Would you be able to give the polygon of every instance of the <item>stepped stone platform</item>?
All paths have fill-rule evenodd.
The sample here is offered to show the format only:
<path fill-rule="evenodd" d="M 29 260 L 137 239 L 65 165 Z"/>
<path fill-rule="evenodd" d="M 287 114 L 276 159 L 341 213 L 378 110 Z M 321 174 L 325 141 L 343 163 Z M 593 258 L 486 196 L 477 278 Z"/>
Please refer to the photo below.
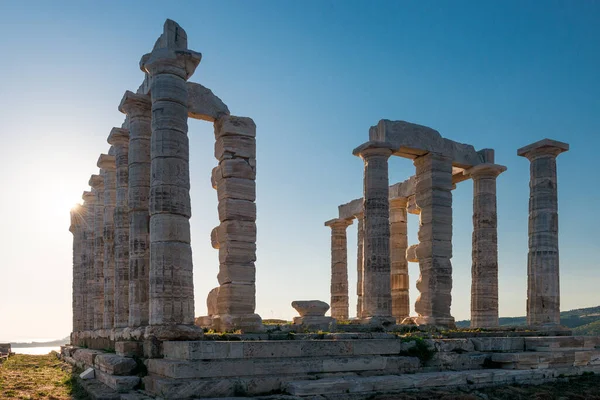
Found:
<path fill-rule="evenodd" d="M 202 341 L 166 341 L 161 344 L 159 357 L 144 359 L 145 370 L 134 367 L 131 358 L 67 346 L 63 348 L 63 359 L 82 367 L 94 367 L 98 381 L 121 393 L 143 387 L 145 395 L 168 399 L 211 398 L 269 396 L 273 398 L 348 399 L 365 399 L 377 393 L 393 393 L 411 390 L 458 387 L 467 390 L 496 385 L 519 383 L 539 384 L 560 378 L 600 372 L 600 337 L 555 336 L 487 337 L 428 339 L 383 332 L 370 333 L 344 333 L 295 335 L 296 339 L 260 340 L 261 335 L 206 335 Z"/>

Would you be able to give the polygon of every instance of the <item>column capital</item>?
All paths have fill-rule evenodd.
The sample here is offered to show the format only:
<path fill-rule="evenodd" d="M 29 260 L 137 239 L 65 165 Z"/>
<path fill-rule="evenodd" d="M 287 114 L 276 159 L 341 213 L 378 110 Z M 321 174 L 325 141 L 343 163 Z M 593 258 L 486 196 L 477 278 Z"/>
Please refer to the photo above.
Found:
<path fill-rule="evenodd" d="M 506 166 L 496 164 L 488 163 L 483 163 L 463 171 L 463 175 L 468 176 L 474 179 L 482 177 L 496 177 L 508 169 Z"/>
<path fill-rule="evenodd" d="M 116 170 L 116 161 L 115 156 L 106 154 L 101 154 L 98 159 L 97 164 L 98 167 L 104 170 L 108 171 L 112 171 Z"/>
<path fill-rule="evenodd" d="M 550 155 L 555 157 L 562 153 L 569 150 L 569 144 L 562 142 L 549 139 L 547 138 L 523 147 L 517 150 L 517 155 L 528 158 L 530 161 L 540 156 Z"/>
<path fill-rule="evenodd" d="M 123 96 L 119 105 L 118 108 L 119 111 L 131 117 L 150 116 L 151 110 L 151 99 L 149 95 L 137 94 L 127 90 Z"/>
<path fill-rule="evenodd" d="M 389 208 L 392 209 L 403 208 L 407 208 L 408 202 L 408 198 L 406 197 L 396 197 L 394 198 L 389 198 Z"/>
<path fill-rule="evenodd" d="M 352 154 L 361 158 L 366 159 L 372 156 L 383 156 L 388 157 L 392 155 L 394 148 L 392 144 L 388 142 L 374 141 L 368 141 L 353 150 Z"/>
<path fill-rule="evenodd" d="M 102 176 L 94 174 L 95 175 L 91 175 L 89 182 L 89 184 L 92 188 L 96 190 L 103 189 L 104 187 L 104 179 Z"/>
<path fill-rule="evenodd" d="M 84 191 L 82 195 L 82 200 L 86 203 L 87 203 L 95 201 L 96 197 L 94 193 L 90 191 Z"/>
<path fill-rule="evenodd" d="M 129 146 L 129 130 L 127 129 L 114 127 L 112 128 L 107 140 L 109 144 L 117 146 Z"/>
<path fill-rule="evenodd" d="M 324 225 L 329 227 L 333 229 L 345 229 L 349 226 L 352 225 L 353 221 L 352 219 L 341 219 L 337 218 L 325 222 Z"/>
<path fill-rule="evenodd" d="M 201 61 L 202 54 L 188 49 L 157 48 L 150 53 L 143 55 L 139 64 L 142 71 L 151 75 L 164 74 L 164 73 L 173 74 L 186 80 L 190 78 Z"/>

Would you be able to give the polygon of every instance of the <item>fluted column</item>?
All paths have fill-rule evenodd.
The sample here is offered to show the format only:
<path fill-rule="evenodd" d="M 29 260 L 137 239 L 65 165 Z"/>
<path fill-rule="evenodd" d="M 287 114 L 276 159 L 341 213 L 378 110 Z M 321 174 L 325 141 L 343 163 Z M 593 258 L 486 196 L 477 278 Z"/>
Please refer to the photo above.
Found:
<path fill-rule="evenodd" d="M 391 147 L 388 143 L 370 141 L 355 149 L 352 153 L 361 157 L 364 162 L 364 237 L 363 312 L 363 319 L 383 319 L 388 322 L 392 322 L 391 286 L 390 241 L 389 218 L 389 199 L 388 159 L 392 153 Z"/>
<path fill-rule="evenodd" d="M 94 286 L 94 225 L 95 217 L 96 195 L 89 191 L 84 191 L 82 197 L 84 201 L 83 206 L 85 210 L 84 227 L 84 249 L 82 258 L 83 278 L 83 299 L 85 306 L 84 330 L 92 330 L 94 327 L 94 294 L 93 290 Z"/>
<path fill-rule="evenodd" d="M 364 269 L 364 252 L 363 248 L 364 242 L 364 213 L 361 212 L 355 216 L 357 220 L 357 309 L 356 318 L 362 318 L 363 310 L 363 305 L 364 287 L 363 283 Z"/>
<path fill-rule="evenodd" d="M 529 236 L 527 319 L 529 325 L 560 325 L 560 291 L 559 268 L 557 179 L 556 158 L 560 153 L 570 150 L 568 144 L 548 139 L 544 139 L 518 150 L 517 154 L 527 158 L 530 162 Z"/>
<path fill-rule="evenodd" d="M 331 283 L 330 287 L 331 301 L 331 317 L 341 320 L 347 320 L 349 308 L 348 283 L 347 252 L 347 238 L 346 231 L 348 226 L 352 224 L 352 220 L 338 219 L 334 219 L 329 221 L 325 222 L 325 226 L 331 227 Z"/>
<path fill-rule="evenodd" d="M 189 167 L 188 118 L 188 95 L 186 81 L 193 73 L 200 61 L 201 55 L 188 49 L 185 31 L 171 21 L 166 22 L 163 37 L 152 52 L 142 57 L 140 67 L 151 76 L 150 90 L 152 105 L 151 168 L 151 180 L 149 201 L 150 227 L 149 325 L 194 325 L 194 302 L 192 252 L 190 244 L 190 229 L 189 220 L 191 215 Z"/>
<path fill-rule="evenodd" d="M 114 300 L 115 284 L 114 280 L 115 274 L 114 231 L 114 212 L 116 200 L 116 167 L 114 153 L 114 147 L 108 154 L 101 154 L 98 160 L 97 164 L 104 179 L 104 207 L 103 224 L 104 228 L 103 232 L 104 238 L 103 288 L 104 294 L 103 325 L 103 329 L 112 329 L 114 325 Z"/>
<path fill-rule="evenodd" d="M 407 237 L 407 198 L 395 198 L 390 200 L 390 246 L 391 268 L 391 285 L 392 307 L 392 315 L 398 323 L 410 315 L 409 292 L 408 263 L 406 257 L 406 251 L 408 246 Z"/>
<path fill-rule="evenodd" d="M 73 257 L 72 274 L 73 278 L 72 283 L 72 332 L 78 332 L 83 330 L 84 322 L 84 311 L 85 305 L 82 297 L 84 290 L 82 257 L 84 246 L 83 234 L 85 221 L 83 216 L 84 210 L 83 205 L 77 204 L 70 211 L 71 222 L 69 230 L 73 235 Z"/>
<path fill-rule="evenodd" d="M 114 288 L 114 328 L 124 328 L 128 326 L 129 314 L 129 222 L 128 199 L 128 163 L 129 141 L 129 133 L 127 129 L 119 128 L 113 128 L 108 138 L 108 143 L 114 146 L 115 152 L 116 178 L 116 200 L 114 212 Z"/>
<path fill-rule="evenodd" d="M 93 286 L 91 289 L 93 293 L 94 316 L 93 321 L 93 329 L 97 330 L 103 328 L 104 303 L 104 226 L 104 178 L 100 175 L 92 175 L 88 184 L 92 187 L 92 192 L 96 198 L 96 202 L 94 208 L 94 265 L 93 269 L 94 273 Z"/>
<path fill-rule="evenodd" d="M 416 187 L 415 198 L 416 204 L 420 211 L 420 224 L 418 234 L 419 244 L 416 250 L 420 271 L 416 286 L 420 293 L 415 304 L 416 317 L 415 322 L 420 325 L 427 325 L 449 327 L 454 327 L 454 318 L 450 315 L 452 282 L 452 265 L 450 260 L 452 256 L 452 162 L 450 158 L 438 154 L 430 153 L 413 160 L 416 167 Z"/>
<path fill-rule="evenodd" d="M 507 169 L 504 166 L 486 163 L 475 166 L 464 172 L 473 179 L 473 219 L 472 252 L 471 318 L 471 328 L 494 327 L 499 326 L 498 301 L 498 259 L 496 177 Z"/>
<path fill-rule="evenodd" d="M 151 161 L 151 101 L 149 96 L 136 94 L 128 90 L 124 95 L 119 106 L 120 111 L 127 114 L 129 122 L 128 181 L 129 245 L 129 309 L 128 326 L 133 327 L 147 326 L 149 322 L 149 279 L 150 257 L 149 220 L 149 204 Z"/>

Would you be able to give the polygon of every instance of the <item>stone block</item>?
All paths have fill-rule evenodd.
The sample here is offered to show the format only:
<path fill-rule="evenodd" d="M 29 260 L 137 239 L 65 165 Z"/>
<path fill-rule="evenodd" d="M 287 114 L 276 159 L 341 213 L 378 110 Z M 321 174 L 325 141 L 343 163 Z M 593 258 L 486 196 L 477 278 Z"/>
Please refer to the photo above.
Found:
<path fill-rule="evenodd" d="M 307 316 L 305 317 L 294 317 L 293 322 L 297 329 L 301 331 L 308 331 L 312 332 L 325 331 L 335 331 L 336 322 L 334 318 L 322 316 L 321 317 L 315 316 Z"/>
<path fill-rule="evenodd" d="M 136 387 L 140 382 L 140 378 L 136 376 L 119 376 L 111 375 L 101 371 L 96 370 L 96 379 L 101 382 L 107 386 L 120 393 L 128 392 Z"/>
<path fill-rule="evenodd" d="M 82 380 L 87 380 L 96 378 L 95 377 L 95 372 L 94 368 L 87 368 L 86 370 L 82 372 L 79 376 Z"/>
<path fill-rule="evenodd" d="M 163 344 L 163 353 L 165 359 L 182 360 L 206 360 L 229 359 L 236 359 L 243 358 L 244 352 L 243 350 L 244 346 L 243 342 L 197 341 L 165 341 Z"/>
<path fill-rule="evenodd" d="M 256 241 L 257 230 L 255 221 L 250 221 L 230 220 L 228 221 L 223 221 L 217 228 L 217 239 L 219 243 L 222 243 L 230 241 L 245 242 L 255 243 Z"/>
<path fill-rule="evenodd" d="M 251 263 L 256 261 L 256 244 L 252 242 L 224 241 L 226 242 L 220 242 L 219 249 L 219 260 L 220 264 L 225 264 L 229 263 L 242 264 Z"/>
<path fill-rule="evenodd" d="M 520 337 L 479 337 L 469 339 L 473 344 L 475 350 L 481 352 L 521 352 L 525 350 L 524 338 Z"/>
<path fill-rule="evenodd" d="M 223 103 L 221 99 L 214 94 L 211 90 L 195 82 L 186 82 L 188 97 L 188 117 L 213 122 L 218 120 L 229 114 L 228 107 Z"/>
<path fill-rule="evenodd" d="M 222 136 L 245 136 L 253 138 L 256 136 L 256 126 L 252 118 L 227 115 L 220 118 L 216 121 L 214 126 L 215 130 L 215 138 L 218 138 Z"/>
<path fill-rule="evenodd" d="M 216 159 L 220 161 L 227 159 L 235 158 L 256 159 L 256 142 L 254 138 L 242 136 L 221 136 L 216 141 L 214 154 Z"/>
<path fill-rule="evenodd" d="M 223 178 L 217 181 L 217 190 L 218 200 L 221 201 L 227 198 L 252 201 L 256 201 L 256 185 L 255 180 L 238 178 Z"/>
<path fill-rule="evenodd" d="M 217 304 L 218 315 L 227 314 L 253 314 L 255 307 L 255 284 L 248 284 L 229 283 L 220 286 Z"/>
<path fill-rule="evenodd" d="M 232 159 L 225 159 L 221 161 L 219 165 L 220 171 L 220 176 L 223 178 L 236 178 L 249 179 L 254 180 L 256 177 L 256 170 L 255 161 L 253 166 L 250 161 L 242 158 L 236 158 Z"/>
<path fill-rule="evenodd" d="M 245 263 L 241 264 L 237 263 L 225 263 L 219 265 L 219 272 L 217 276 L 218 281 L 220 285 L 231 283 L 246 283 L 246 284 L 255 282 L 256 271 L 254 263 Z"/>
<path fill-rule="evenodd" d="M 212 328 L 213 324 L 213 320 L 211 316 L 199 316 L 201 317 L 196 317 L 195 320 L 194 325 L 195 325 L 202 328 Z"/>
<path fill-rule="evenodd" d="M 87 367 L 91 367 L 94 366 L 94 361 L 97 356 L 104 353 L 102 351 L 87 349 L 79 349 L 74 352 L 73 357 L 76 361 L 81 363 Z"/>
<path fill-rule="evenodd" d="M 150 219 L 150 242 L 169 242 L 173 241 L 185 243 L 190 243 L 191 241 L 189 218 L 185 216 L 170 214 L 154 214 Z"/>
<path fill-rule="evenodd" d="M 133 341 L 116 341 L 115 344 L 115 351 L 117 355 L 125 357 L 143 357 L 143 345 L 141 342 Z"/>
<path fill-rule="evenodd" d="M 387 355 L 398 354 L 401 352 L 402 342 L 399 340 L 389 340 L 382 339 L 378 340 L 358 340 L 351 342 L 353 347 L 353 355 Z"/>
<path fill-rule="evenodd" d="M 250 201 L 244 200 L 230 199 L 228 198 L 218 202 L 218 211 L 219 219 L 221 222 L 229 220 L 233 220 L 256 221 L 256 204 Z"/>
<path fill-rule="evenodd" d="M 111 375 L 132 375 L 137 366 L 136 362 L 131 358 L 120 356 L 116 354 L 102 354 L 95 357 L 94 365 L 101 371 Z"/>
<path fill-rule="evenodd" d="M 307 316 L 324 316 L 329 309 L 330 308 L 328 304 L 322 301 L 316 300 L 308 300 L 306 301 L 293 301 L 292 306 L 302 317 Z"/>

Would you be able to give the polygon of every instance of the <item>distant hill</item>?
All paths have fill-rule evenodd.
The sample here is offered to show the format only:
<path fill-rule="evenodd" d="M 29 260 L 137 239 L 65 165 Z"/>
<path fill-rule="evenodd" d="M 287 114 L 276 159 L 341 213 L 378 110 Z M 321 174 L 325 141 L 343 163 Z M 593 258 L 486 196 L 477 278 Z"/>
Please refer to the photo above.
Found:
<path fill-rule="evenodd" d="M 70 337 L 66 337 L 64 338 L 51 341 L 43 342 L 11 342 L 11 347 L 16 348 L 21 348 L 42 347 L 46 347 L 59 346 L 64 345 L 70 343 Z"/>
<path fill-rule="evenodd" d="M 560 313 L 561 321 L 561 325 L 573 329 L 573 334 L 580 335 L 600 335 L 600 306 L 584 308 L 565 311 Z M 503 317 L 499 318 L 499 322 L 500 326 L 511 326 L 526 325 L 526 316 L 521 317 Z M 462 328 L 468 328 L 470 325 L 470 320 L 466 320 L 456 322 L 457 327 Z"/>

